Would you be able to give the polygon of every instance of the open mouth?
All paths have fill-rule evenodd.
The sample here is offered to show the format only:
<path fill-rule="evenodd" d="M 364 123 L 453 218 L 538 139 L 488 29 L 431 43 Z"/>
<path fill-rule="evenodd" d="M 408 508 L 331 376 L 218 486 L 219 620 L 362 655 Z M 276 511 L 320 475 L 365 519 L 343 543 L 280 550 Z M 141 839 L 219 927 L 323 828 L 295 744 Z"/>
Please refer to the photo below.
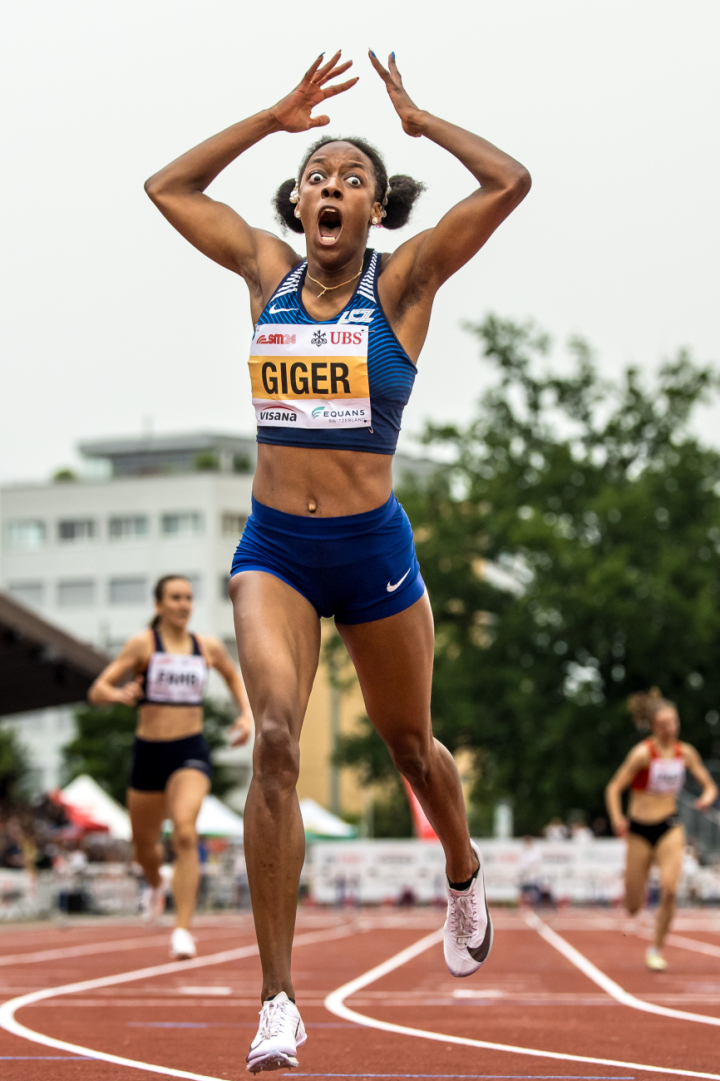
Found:
<path fill-rule="evenodd" d="M 331 245 L 336 243 L 342 229 L 342 215 L 338 208 L 330 206 L 326 206 L 321 209 L 318 219 L 318 229 L 320 241 L 323 245 Z"/>

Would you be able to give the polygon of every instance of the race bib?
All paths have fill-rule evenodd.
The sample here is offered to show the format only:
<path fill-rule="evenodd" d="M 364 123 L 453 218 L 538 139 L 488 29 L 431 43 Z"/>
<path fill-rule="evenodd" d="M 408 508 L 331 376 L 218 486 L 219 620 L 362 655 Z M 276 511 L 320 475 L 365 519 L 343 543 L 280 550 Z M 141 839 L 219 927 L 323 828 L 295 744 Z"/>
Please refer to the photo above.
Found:
<path fill-rule="evenodd" d="M 353 428 L 371 426 L 371 412 L 367 366 L 368 328 L 345 324 L 300 325 L 288 324 L 269 324 L 257 328 L 252 341 L 249 362 L 253 401 L 258 425 L 319 429 L 346 427 Z"/>
<path fill-rule="evenodd" d="M 146 699 L 150 702 L 183 705 L 198 705 L 202 703 L 207 668 L 204 657 L 196 655 L 184 655 L 155 652 L 151 657 L 146 676 Z"/>

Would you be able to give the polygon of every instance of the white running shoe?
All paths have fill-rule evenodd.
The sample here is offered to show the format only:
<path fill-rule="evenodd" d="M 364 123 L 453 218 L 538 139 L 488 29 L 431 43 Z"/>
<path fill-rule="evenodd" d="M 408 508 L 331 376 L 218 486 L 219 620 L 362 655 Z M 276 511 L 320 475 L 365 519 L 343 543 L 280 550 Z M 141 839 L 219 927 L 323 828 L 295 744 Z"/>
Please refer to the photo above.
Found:
<path fill-rule="evenodd" d="M 665 971 L 668 967 L 667 962 L 662 956 L 657 947 L 651 946 L 646 951 L 645 959 L 647 968 L 652 971 Z"/>
<path fill-rule="evenodd" d="M 148 885 L 144 887 L 141 899 L 141 908 L 143 919 L 149 923 L 153 924 L 157 923 L 164 911 L 165 907 L 165 892 L 163 884 L 154 888 Z"/>
<path fill-rule="evenodd" d="M 471 845 L 477 856 L 480 866 L 468 890 L 458 891 L 448 887 L 448 910 L 444 930 L 444 955 L 448 969 L 455 977 L 466 977 L 478 970 L 489 956 L 493 940 L 493 927 L 487 904 L 481 856 L 477 847 L 471 840 Z"/>
<path fill-rule="evenodd" d="M 170 953 L 170 957 L 175 960 L 187 960 L 195 957 L 197 953 L 195 941 L 193 937 L 186 929 L 177 927 L 173 931 L 171 938 Z"/>
<path fill-rule="evenodd" d="M 306 1042 L 307 1036 L 298 1009 L 285 993 L 281 993 L 264 1002 L 260 1014 L 260 1025 L 247 1057 L 247 1070 L 252 1073 L 277 1070 L 297 1066 L 296 1049 Z"/>

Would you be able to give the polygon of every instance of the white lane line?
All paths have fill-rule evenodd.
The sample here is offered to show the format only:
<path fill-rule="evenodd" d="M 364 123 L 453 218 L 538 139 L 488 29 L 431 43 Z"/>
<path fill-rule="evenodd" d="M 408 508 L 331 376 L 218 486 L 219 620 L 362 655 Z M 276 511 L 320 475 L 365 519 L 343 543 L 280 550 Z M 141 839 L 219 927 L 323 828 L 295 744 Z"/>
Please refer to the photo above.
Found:
<path fill-rule="evenodd" d="M 666 1007 L 638 998 L 628 992 L 599 969 L 579 951 L 549 927 L 533 913 L 527 913 L 524 918 L 530 927 L 537 931 L 540 936 L 615 1000 L 625 1006 L 645 1012 L 671 1018 L 720 1027 L 720 1018 Z"/>
<path fill-rule="evenodd" d="M 190 1081 L 225 1081 L 214 1077 L 160 1066 L 107 1053 L 53 1038 L 29 1028 L 18 1021 L 15 1016 L 16 1011 L 23 1007 L 51 998 L 178 972 L 187 972 L 197 968 L 221 964 L 258 954 L 258 946 L 254 944 L 186 961 L 179 961 L 56 987 L 50 987 L 8 1000 L 0 1006 L 0 1027 L 13 1034 L 31 1042 L 91 1058 L 166 1076 L 184 1078 Z M 311 945 L 354 934 L 353 928 L 346 925 L 333 930 L 313 932 L 297 936 L 293 946 Z"/>
<path fill-rule="evenodd" d="M 666 936 L 666 943 L 671 946 L 682 948 L 714 957 L 720 958 L 720 946 L 692 939 L 673 933 Z M 650 931 L 642 931 L 642 937 L 647 939 L 652 940 L 654 936 Z"/>
<path fill-rule="evenodd" d="M 83 944 L 75 946 L 61 947 L 32 952 L 0 956 L 0 966 L 9 966 L 32 963 L 40 963 L 55 960 L 60 960 L 82 956 L 125 951 L 169 944 L 171 931 L 169 927 L 163 935 L 150 936 Z"/>
<path fill-rule="evenodd" d="M 426 936 L 381 964 L 332 992 L 325 1000 L 325 1008 L 334 1015 L 369 1028 L 433 1041 L 548 1059 L 616 1067 L 674 1076 L 701 1078 L 720 1081 L 720 1074 L 677 1069 L 625 1061 L 547 1051 L 444 1034 L 390 1023 L 359 1013 L 345 1005 L 345 999 L 408 962 L 441 941 L 442 929 Z"/>

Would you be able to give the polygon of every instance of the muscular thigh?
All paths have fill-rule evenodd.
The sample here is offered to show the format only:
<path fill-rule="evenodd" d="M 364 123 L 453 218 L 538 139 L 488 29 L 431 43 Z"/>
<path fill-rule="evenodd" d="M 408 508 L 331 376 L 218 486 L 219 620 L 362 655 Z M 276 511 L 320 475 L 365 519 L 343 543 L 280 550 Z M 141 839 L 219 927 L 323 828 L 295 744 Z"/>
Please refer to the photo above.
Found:
<path fill-rule="evenodd" d="M 210 789 L 210 782 L 206 774 L 196 769 L 181 769 L 174 772 L 169 779 L 166 789 L 167 813 L 174 826 L 186 824 L 194 824 L 199 813 L 202 802 Z"/>
<path fill-rule="evenodd" d="M 298 736 L 317 669 L 320 644 L 320 621 L 314 607 L 298 592 L 274 575 L 260 571 L 243 571 L 231 578 L 229 590 L 233 603 L 239 659 L 253 713 L 259 725 L 269 712 L 277 715 L 278 711 L 289 717 L 294 736 Z"/>
<path fill-rule="evenodd" d="M 628 900 L 634 900 L 640 905 L 644 899 L 647 882 L 654 855 L 653 847 L 645 839 L 629 832 L 627 839 L 626 865 L 625 874 L 626 893 Z"/>
<path fill-rule="evenodd" d="M 684 829 L 680 825 L 672 828 L 661 838 L 656 847 L 655 858 L 660 873 L 661 887 L 665 889 L 675 890 L 680 880 L 685 840 Z"/>
<path fill-rule="evenodd" d="M 434 629 L 428 593 L 405 611 L 370 623 L 338 625 L 338 630 L 346 645 L 357 672 L 369 717 L 381 736 L 388 741 L 397 732 L 430 734 L 430 708 L 434 646 Z"/>
<path fill-rule="evenodd" d="M 163 822 L 167 813 L 166 796 L 164 792 L 146 792 L 133 789 L 128 789 L 128 809 L 130 817 L 134 843 L 141 845 L 155 844 L 159 838 Z"/>

